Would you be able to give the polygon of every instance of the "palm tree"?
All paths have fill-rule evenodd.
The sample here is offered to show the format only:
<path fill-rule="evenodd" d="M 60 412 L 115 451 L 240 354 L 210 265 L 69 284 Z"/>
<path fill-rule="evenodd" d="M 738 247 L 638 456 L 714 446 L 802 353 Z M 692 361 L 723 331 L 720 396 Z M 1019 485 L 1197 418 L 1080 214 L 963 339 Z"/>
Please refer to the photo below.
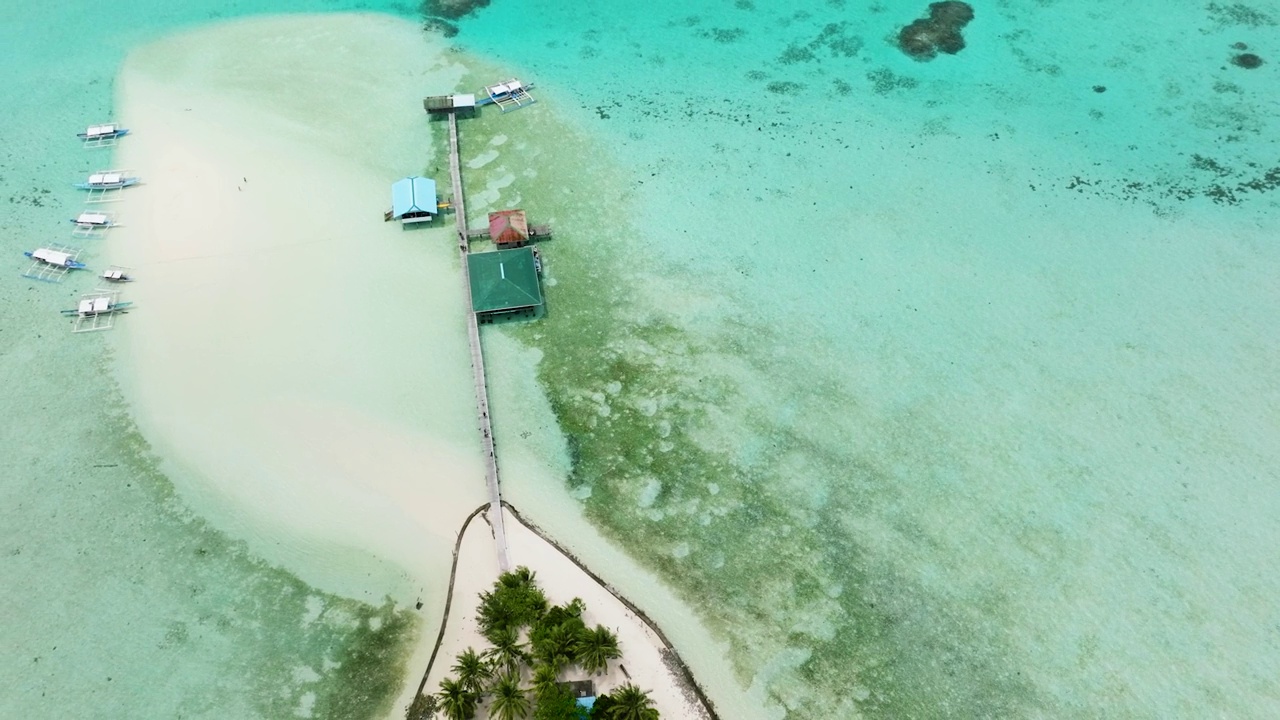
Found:
<path fill-rule="evenodd" d="M 557 686 L 559 675 L 558 671 L 555 667 L 544 664 L 540 664 L 534 667 L 533 678 L 533 688 L 536 696 L 541 696 L 553 689 Z"/>
<path fill-rule="evenodd" d="M 576 637 L 575 628 L 567 623 L 552 628 L 535 641 L 534 653 L 536 658 L 543 663 L 554 667 L 557 672 L 573 664 L 576 660 L 576 654 L 574 648 Z"/>
<path fill-rule="evenodd" d="M 483 592 L 479 595 L 481 601 L 478 608 L 477 623 L 482 634 L 486 636 L 493 632 L 504 629 L 513 623 L 514 618 L 511 607 L 505 601 L 507 596 L 498 593 Z"/>
<path fill-rule="evenodd" d="M 518 566 L 517 568 L 501 575 L 499 579 L 499 585 L 509 588 L 524 588 L 532 586 L 534 584 L 536 573 L 532 571 L 526 566 Z"/>
<path fill-rule="evenodd" d="M 445 678 L 440 682 L 439 705 L 449 720 L 470 720 L 474 717 L 478 702 L 476 695 L 469 691 L 462 683 L 451 678 Z"/>
<path fill-rule="evenodd" d="M 594 630 L 584 630 L 580 632 L 574 643 L 575 652 L 578 662 L 584 671 L 590 674 L 602 674 L 608 670 L 608 660 L 616 659 L 621 656 L 617 637 L 603 626 L 597 625 Z"/>
<path fill-rule="evenodd" d="M 524 691 L 520 686 L 520 682 L 518 676 L 509 673 L 500 677 L 492 689 L 494 697 L 489 710 L 490 716 L 493 720 L 514 720 L 525 717 L 529 710 L 529 701 Z"/>
<path fill-rule="evenodd" d="M 482 658 L 472 648 L 468 648 L 459 655 L 452 669 L 458 676 L 458 683 L 468 692 L 478 696 L 482 693 L 486 680 L 490 675 L 489 668 Z"/>
<path fill-rule="evenodd" d="M 618 688 L 610 694 L 614 702 L 613 706 L 609 708 L 609 720 L 659 720 L 659 712 L 652 706 L 652 702 L 645 691 L 641 690 L 633 684 L 629 683 Z"/>
<path fill-rule="evenodd" d="M 508 673 L 516 672 L 522 663 L 528 660 L 528 656 L 525 645 L 520 642 L 518 629 L 513 628 L 506 628 L 493 632 L 490 640 L 494 646 L 484 653 L 485 658 L 491 662 L 495 668 Z"/>

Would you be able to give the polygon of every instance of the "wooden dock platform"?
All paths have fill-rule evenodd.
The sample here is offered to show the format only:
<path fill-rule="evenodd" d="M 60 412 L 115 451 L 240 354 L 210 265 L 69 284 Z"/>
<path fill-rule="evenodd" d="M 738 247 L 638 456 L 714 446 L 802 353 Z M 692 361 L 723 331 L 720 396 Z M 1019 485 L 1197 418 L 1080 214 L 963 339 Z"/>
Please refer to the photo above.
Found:
<path fill-rule="evenodd" d="M 483 354 L 476 315 L 471 309 L 471 291 L 467 260 L 469 249 L 469 237 L 460 167 L 459 146 L 456 113 L 448 113 L 450 144 L 450 167 L 462 273 L 467 313 L 468 332 L 479 421 L 486 464 L 486 478 L 489 494 L 489 519 L 493 529 L 500 570 L 504 573 L 510 570 L 509 552 L 505 531 L 498 470 L 490 416 Z"/>

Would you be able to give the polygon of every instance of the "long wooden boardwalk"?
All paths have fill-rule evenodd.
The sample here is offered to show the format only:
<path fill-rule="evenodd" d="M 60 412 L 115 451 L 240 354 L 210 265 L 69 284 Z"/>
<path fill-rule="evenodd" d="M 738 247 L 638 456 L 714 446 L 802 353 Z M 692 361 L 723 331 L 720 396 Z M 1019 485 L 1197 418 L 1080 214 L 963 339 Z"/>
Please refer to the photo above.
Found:
<path fill-rule="evenodd" d="M 486 479 L 490 497 L 489 518 L 493 529 L 500 570 L 505 573 L 511 569 L 503 517 L 503 510 L 495 449 L 490 416 L 483 354 L 476 315 L 471 310 L 471 292 L 467 258 L 469 252 L 468 233 L 460 165 L 457 119 L 455 113 L 448 113 L 450 152 L 450 169 L 456 222 L 467 313 L 468 332 L 480 427 L 486 461 Z"/>

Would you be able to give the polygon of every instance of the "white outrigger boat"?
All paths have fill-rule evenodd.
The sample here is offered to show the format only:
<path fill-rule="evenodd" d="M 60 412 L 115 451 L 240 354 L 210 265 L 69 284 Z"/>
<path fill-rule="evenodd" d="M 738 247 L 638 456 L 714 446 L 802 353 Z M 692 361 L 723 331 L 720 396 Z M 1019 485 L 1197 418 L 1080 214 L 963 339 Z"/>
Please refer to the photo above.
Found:
<path fill-rule="evenodd" d="M 49 248 L 40 248 L 33 251 L 23 252 L 26 256 L 42 263 L 61 268 L 72 269 L 84 269 L 86 265 L 76 259 L 76 254 L 68 251 Z"/>
<path fill-rule="evenodd" d="M 100 278 L 111 283 L 119 283 L 132 282 L 134 279 L 129 268 L 118 266 L 111 266 L 100 274 Z"/>
<path fill-rule="evenodd" d="M 86 210 L 70 220 L 74 227 L 72 233 L 73 237 L 82 238 L 95 238 L 104 236 L 108 230 L 117 225 L 115 215 L 111 213 Z"/>
<path fill-rule="evenodd" d="M 88 146 L 95 146 L 112 144 L 119 138 L 128 134 L 130 130 L 113 123 L 105 123 L 88 126 L 85 131 L 77 135 Z"/>
<path fill-rule="evenodd" d="M 32 259 L 32 263 L 22 275 L 29 278 L 47 282 L 60 282 L 71 270 L 85 269 L 85 264 L 78 259 L 83 250 L 55 244 L 24 253 L 27 257 Z"/>
<path fill-rule="evenodd" d="M 128 301 L 121 302 L 114 299 L 115 293 L 96 293 L 91 296 L 86 296 L 79 301 L 77 309 L 62 310 L 61 314 L 69 316 L 77 315 L 83 316 L 119 312 L 125 312 L 132 306 L 132 302 Z"/>
<path fill-rule="evenodd" d="M 86 182 L 74 184 L 76 188 L 84 190 L 118 190 L 135 185 L 141 181 L 139 177 L 126 175 L 125 171 L 117 170 L 103 171 L 89 175 Z"/>
<path fill-rule="evenodd" d="M 61 311 L 61 315 L 73 317 L 73 333 L 98 331 L 110 329 L 114 324 L 114 319 L 117 314 L 127 312 L 132 306 L 132 302 L 119 300 L 119 291 L 109 290 L 97 290 L 82 296 L 76 308 Z"/>
<path fill-rule="evenodd" d="M 475 103 L 476 107 L 494 103 L 504 112 L 521 108 L 537 101 L 529 94 L 528 90 L 533 88 L 533 82 L 526 83 L 514 78 L 505 82 L 487 86 L 479 93 Z"/>
<path fill-rule="evenodd" d="M 81 213 L 75 218 L 69 220 L 78 227 L 95 228 L 108 228 L 115 225 L 114 218 L 108 213 L 86 211 Z"/>

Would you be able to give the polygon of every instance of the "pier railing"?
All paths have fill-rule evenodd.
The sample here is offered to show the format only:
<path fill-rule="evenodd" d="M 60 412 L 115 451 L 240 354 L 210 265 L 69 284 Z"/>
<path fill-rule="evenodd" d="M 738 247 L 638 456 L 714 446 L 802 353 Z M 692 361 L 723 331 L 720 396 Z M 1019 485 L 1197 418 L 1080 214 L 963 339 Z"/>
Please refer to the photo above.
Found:
<path fill-rule="evenodd" d="M 469 242 L 463 188 L 461 176 L 456 113 L 448 113 L 450 156 L 450 168 L 461 265 L 466 297 L 468 332 L 479 422 L 486 464 L 486 479 L 490 500 L 488 513 L 496 544 L 500 570 L 505 573 L 511 569 L 504 523 L 498 469 L 490 416 L 484 361 L 476 314 L 471 309 L 471 291 L 468 264 Z"/>

